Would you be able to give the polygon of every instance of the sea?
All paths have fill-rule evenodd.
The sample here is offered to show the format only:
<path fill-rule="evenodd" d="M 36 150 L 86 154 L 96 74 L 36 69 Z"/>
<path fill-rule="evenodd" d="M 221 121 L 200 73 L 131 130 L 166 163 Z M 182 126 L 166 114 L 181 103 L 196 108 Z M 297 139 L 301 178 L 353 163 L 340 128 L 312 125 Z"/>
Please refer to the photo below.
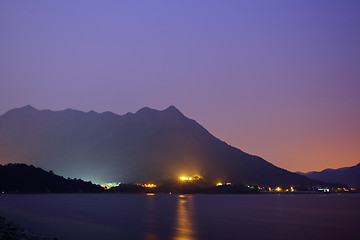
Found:
<path fill-rule="evenodd" d="M 294 239 L 309 240 L 313 239 L 326 240 L 351 239 L 360 240 L 360 194 L 252 194 L 218 195 L 200 194 L 186 195 L 164 194 L 0 194 L 0 215 L 37 233 L 52 237 L 56 237 L 60 240 L 102 240 L 135 239 L 154 240 L 158 239 L 191 240 L 226 239 L 277 239 Z"/>

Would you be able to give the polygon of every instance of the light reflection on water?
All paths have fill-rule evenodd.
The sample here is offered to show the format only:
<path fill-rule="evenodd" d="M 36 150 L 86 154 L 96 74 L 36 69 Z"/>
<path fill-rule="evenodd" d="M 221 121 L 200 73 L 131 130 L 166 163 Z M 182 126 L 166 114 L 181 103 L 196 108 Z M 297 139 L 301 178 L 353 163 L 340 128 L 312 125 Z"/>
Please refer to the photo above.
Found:
<path fill-rule="evenodd" d="M 146 229 L 145 236 L 145 240 L 157 240 L 158 238 L 156 234 L 156 221 L 155 217 L 154 194 L 147 194 L 148 197 L 146 203 L 146 214 L 145 223 L 147 228 Z"/>
<path fill-rule="evenodd" d="M 174 222 L 166 222 L 172 226 L 173 231 L 171 239 L 176 240 L 196 240 L 195 235 L 193 213 L 193 197 L 190 195 L 180 195 L 175 199 L 176 203 L 175 208 L 166 210 L 174 211 Z M 157 216 L 155 202 L 156 200 L 154 194 L 151 194 L 147 199 L 146 206 L 145 221 L 146 227 L 144 239 L 147 240 L 156 240 L 164 238 L 158 235 L 160 226 L 157 220 Z"/>
<path fill-rule="evenodd" d="M 274 240 L 282 239 L 301 240 L 318 240 L 359 239 L 358 224 L 360 220 L 360 194 L 322 195 L 311 194 L 285 195 L 170 195 L 163 194 L 147 195 L 133 194 L 29 194 L 25 195 L 15 194 L 3 194 L 0 198 L 0 215 L 5 217 L 38 233 L 65 240 L 76 240 L 80 239 L 93 240 L 133 239 L 160 240 L 176 239 L 193 240 L 200 240 L 227 239 L 231 240 L 246 239 L 261 240 L 265 239 Z"/>
<path fill-rule="evenodd" d="M 176 214 L 176 218 L 175 233 L 173 239 L 176 240 L 191 240 L 195 239 L 194 223 L 192 213 L 193 215 L 193 197 L 190 195 L 179 195 L 177 203 Z"/>

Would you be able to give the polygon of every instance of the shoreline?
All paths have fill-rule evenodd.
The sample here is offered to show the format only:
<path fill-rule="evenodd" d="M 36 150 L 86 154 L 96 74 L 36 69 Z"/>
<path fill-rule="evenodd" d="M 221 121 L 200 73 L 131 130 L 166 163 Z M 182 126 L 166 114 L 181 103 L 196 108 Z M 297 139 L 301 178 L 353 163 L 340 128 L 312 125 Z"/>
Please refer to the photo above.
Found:
<path fill-rule="evenodd" d="M 2 216 L 0 216 L 0 239 L 17 240 L 59 240 L 55 237 L 49 237 L 41 235 L 35 233 L 31 230 L 25 227 L 18 224 L 15 224 L 13 221 L 9 220 Z"/>

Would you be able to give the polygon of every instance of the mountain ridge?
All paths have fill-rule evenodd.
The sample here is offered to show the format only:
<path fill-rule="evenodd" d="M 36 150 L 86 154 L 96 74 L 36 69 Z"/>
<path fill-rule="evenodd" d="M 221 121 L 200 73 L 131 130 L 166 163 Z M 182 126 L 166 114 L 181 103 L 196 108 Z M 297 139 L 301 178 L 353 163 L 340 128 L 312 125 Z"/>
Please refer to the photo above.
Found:
<path fill-rule="evenodd" d="M 206 129 L 193 119 L 188 118 L 173 105 L 163 110 L 157 110 L 146 107 L 141 109 L 134 113 L 120 115 L 110 112 L 97 113 L 93 111 L 85 112 L 69 109 L 59 111 L 39 110 L 28 105 L 22 108 L 13 109 L 0 116 L 0 141 L 4 143 L 0 147 L 0 163 L 9 162 L 23 162 L 47 169 L 53 169 L 65 176 L 78 177 L 96 182 L 119 181 L 149 181 L 164 178 L 173 178 L 182 175 L 189 175 L 200 174 L 217 180 L 274 185 L 279 184 L 314 184 L 318 182 L 280 168 L 255 155 L 248 154 L 241 150 L 230 145 L 214 136 Z"/>
<path fill-rule="evenodd" d="M 307 177 L 312 179 L 317 180 L 328 183 L 339 183 L 344 184 L 357 189 L 360 189 L 360 163 L 350 167 L 344 167 L 336 169 L 328 168 L 321 171 L 313 171 L 305 173 L 299 173 Z"/>

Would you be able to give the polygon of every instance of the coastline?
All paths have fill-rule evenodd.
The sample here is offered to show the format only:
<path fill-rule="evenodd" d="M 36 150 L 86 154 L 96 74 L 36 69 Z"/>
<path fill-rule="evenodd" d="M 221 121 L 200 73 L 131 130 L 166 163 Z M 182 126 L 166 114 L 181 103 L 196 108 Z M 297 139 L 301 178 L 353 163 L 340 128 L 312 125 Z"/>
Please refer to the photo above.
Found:
<path fill-rule="evenodd" d="M 35 233 L 29 229 L 22 226 L 18 224 L 16 224 L 12 221 L 8 220 L 4 217 L 0 215 L 0 239 L 15 240 L 57 240 L 57 238 L 55 237 L 49 237 L 41 235 Z"/>

